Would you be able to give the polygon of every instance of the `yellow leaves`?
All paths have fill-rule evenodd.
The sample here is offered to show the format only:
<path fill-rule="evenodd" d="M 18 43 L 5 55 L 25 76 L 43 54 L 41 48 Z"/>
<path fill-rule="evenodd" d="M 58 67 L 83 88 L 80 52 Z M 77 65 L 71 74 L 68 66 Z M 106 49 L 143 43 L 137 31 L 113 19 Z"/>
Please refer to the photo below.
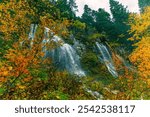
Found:
<path fill-rule="evenodd" d="M 8 75 L 8 71 L 3 71 L 2 75 L 4 76 L 4 77 Z"/>
<path fill-rule="evenodd" d="M 4 4 L 0 4 L 1 9 L 2 7 L 1 11 L 0 16 L 1 14 L 0 19 L 0 21 L 2 25 L 0 25 L 1 33 L 2 31 L 5 35 L 5 39 L 10 39 L 12 35 L 13 32 L 18 32 L 24 36 L 26 31 L 24 31 L 28 29 L 24 27 L 26 27 L 30 25 L 30 21 L 29 20 L 26 16 L 26 14 L 31 14 L 32 12 L 32 11 L 29 7 L 26 1 L 20 1 L 16 2 L 14 1 L 9 1 Z"/>
<path fill-rule="evenodd" d="M 8 79 L 8 75 L 9 77 L 12 71 L 12 66 L 10 66 L 5 63 L 2 63 L 1 61 L 0 66 L 0 82 L 6 82 Z"/>
<path fill-rule="evenodd" d="M 10 72 L 13 68 L 11 66 L 7 68 L 10 70 Z"/>
<path fill-rule="evenodd" d="M 3 5 L 1 3 L 0 5 L 0 10 L 4 9 L 3 8 Z"/>
<path fill-rule="evenodd" d="M 61 23 L 59 20 L 55 20 L 54 22 L 54 20 L 49 18 L 50 17 L 44 16 L 42 17 L 40 17 L 41 27 L 41 28 L 46 27 L 48 27 L 52 33 L 53 32 L 55 35 L 59 34 L 57 35 L 67 36 L 69 31 L 67 29 L 68 25 L 69 27 L 71 23 L 70 24 L 69 20 L 63 20 Z M 44 30 L 43 28 L 42 30 Z"/>
<path fill-rule="evenodd" d="M 132 53 L 129 57 L 130 60 L 137 68 L 140 76 L 144 78 L 149 78 L 150 76 L 150 7 L 147 7 L 145 10 L 145 12 L 139 15 L 134 15 L 134 16 L 130 18 L 135 21 L 130 23 L 131 27 L 130 33 L 131 32 L 133 32 L 133 37 L 130 38 L 130 40 L 139 40 L 138 42 L 133 45 L 137 46 L 137 47 Z"/>
<path fill-rule="evenodd" d="M 25 90 L 26 86 L 18 84 L 17 85 L 16 87 L 23 90 L 24 88 Z"/>
<path fill-rule="evenodd" d="M 4 61 L 4 63 L 3 64 L 0 60 L 0 85 L 5 88 L 11 92 L 9 95 L 9 93 L 6 95 L 10 96 L 18 94 L 20 96 L 19 92 L 27 88 L 29 95 L 30 93 L 30 89 L 33 89 L 32 85 L 36 85 L 34 90 L 40 91 L 36 87 L 40 87 L 36 82 L 47 79 L 48 76 L 47 69 L 53 74 L 53 71 L 51 71 L 51 65 L 48 66 L 47 64 L 51 64 L 51 61 L 44 58 L 46 60 L 43 60 L 45 53 L 42 52 L 42 48 L 43 46 L 42 41 L 44 37 L 44 28 L 47 27 L 57 35 L 65 35 L 65 37 L 68 33 L 67 27 L 71 24 L 70 23 L 67 19 L 60 20 L 50 14 L 47 14 L 48 10 L 42 13 L 43 14 L 37 13 L 37 8 L 33 8 L 31 3 L 29 7 L 28 1 L 16 0 L 18 1 L 9 0 L 4 4 L 0 4 L 0 23 L 3 25 L 0 25 L 0 33 L 5 34 L 2 38 L 6 40 L 11 43 L 7 43 L 5 44 L 9 46 L 8 47 L 6 51 L 2 53 L 2 61 Z M 33 40 L 31 42 L 28 38 L 28 35 L 30 31 L 30 26 L 31 22 L 34 23 L 36 22 L 38 26 Z M 68 76 L 64 73 L 65 74 L 58 73 L 56 77 L 60 76 L 59 77 L 59 78 Z M 46 46 L 50 46 L 49 49 L 53 48 L 52 47 L 52 46 L 47 44 Z M 5 83 L 10 84 L 9 86 L 5 85 Z M 47 0 L 48 4 L 50 2 Z M 36 16 L 39 15 L 39 14 L 42 16 Z M 35 1 L 32 3 L 36 3 Z M 32 10 L 35 9 L 36 11 Z M 38 11 L 41 12 L 43 11 Z M 33 19 L 36 18 L 38 19 Z M 22 93 L 21 96 L 23 95 Z"/>
<path fill-rule="evenodd" d="M 137 66 L 138 70 L 140 75 L 146 77 L 150 76 L 150 42 L 149 38 L 142 38 L 142 40 L 137 44 L 138 46 L 139 47 L 135 49 L 133 53 L 129 56 L 130 60 L 133 64 Z"/>
<path fill-rule="evenodd" d="M 148 7 L 146 8 L 144 13 L 139 15 L 140 14 L 134 15 L 133 14 L 130 18 L 130 23 L 129 23 L 131 26 L 131 30 L 128 32 L 133 33 L 134 33 L 133 37 L 135 38 L 131 38 L 136 40 L 141 39 L 142 36 L 147 36 L 147 33 L 149 36 L 149 32 L 150 28 L 149 30 L 150 24 L 150 8 Z"/>
<path fill-rule="evenodd" d="M 147 79 L 147 82 L 150 89 L 150 79 Z"/>

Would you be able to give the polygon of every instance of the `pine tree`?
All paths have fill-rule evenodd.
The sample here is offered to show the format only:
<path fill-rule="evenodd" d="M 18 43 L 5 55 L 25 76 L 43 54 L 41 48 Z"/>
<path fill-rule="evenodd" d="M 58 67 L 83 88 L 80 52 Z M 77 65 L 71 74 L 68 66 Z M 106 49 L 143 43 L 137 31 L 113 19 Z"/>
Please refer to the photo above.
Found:
<path fill-rule="evenodd" d="M 113 0 L 110 0 L 110 9 L 113 17 L 112 21 L 113 19 L 113 26 L 112 30 L 113 28 L 111 35 L 112 35 L 112 39 L 113 37 L 116 41 L 117 39 L 119 43 L 126 48 L 127 47 L 128 47 L 130 51 L 131 47 L 130 49 L 131 45 L 131 42 L 129 41 L 127 41 L 127 39 L 129 36 L 128 31 L 130 28 L 131 27 L 127 25 L 129 16 L 129 11 L 121 4 L 117 1 Z"/>
<path fill-rule="evenodd" d="M 117 1 L 113 0 L 110 0 L 110 9 L 113 17 L 113 21 L 116 22 L 124 23 L 124 22 L 128 20 L 129 15 L 129 11 L 126 9 L 128 8 L 126 8 L 121 4 Z"/>
<path fill-rule="evenodd" d="M 75 0 L 58 0 L 56 4 L 56 7 L 59 8 L 59 9 L 61 13 L 61 17 L 63 18 L 64 17 L 70 19 L 70 20 L 75 18 L 76 14 L 75 16 L 77 10 L 77 6 L 75 2 Z"/>
<path fill-rule="evenodd" d="M 100 8 L 100 10 L 99 8 L 97 12 L 95 12 L 95 17 L 96 23 L 95 21 L 95 26 L 99 33 L 106 32 L 108 34 L 110 33 L 108 32 L 112 29 L 110 29 L 112 25 L 110 24 L 112 24 L 110 16 L 110 14 L 103 9 Z"/>
<path fill-rule="evenodd" d="M 82 17 L 82 21 L 86 23 L 88 25 L 93 25 L 94 24 L 94 20 L 93 15 L 94 13 L 92 9 L 90 9 L 88 5 L 85 5 L 84 8 L 84 14 L 83 12 L 81 19 Z"/>

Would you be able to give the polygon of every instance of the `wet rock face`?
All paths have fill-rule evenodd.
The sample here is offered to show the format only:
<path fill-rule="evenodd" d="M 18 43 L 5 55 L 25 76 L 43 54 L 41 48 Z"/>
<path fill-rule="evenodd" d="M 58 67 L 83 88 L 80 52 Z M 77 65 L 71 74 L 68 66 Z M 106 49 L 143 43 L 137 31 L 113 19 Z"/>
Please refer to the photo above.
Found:
<path fill-rule="evenodd" d="M 101 43 L 96 42 L 96 45 L 98 49 L 102 56 L 100 60 L 103 61 L 106 66 L 108 70 L 112 75 L 112 76 L 117 77 L 118 77 L 118 74 L 115 68 L 111 55 L 109 51 L 105 45 Z"/>
<path fill-rule="evenodd" d="M 80 62 L 80 58 L 75 49 L 70 45 L 66 43 L 60 38 L 58 36 L 54 36 L 54 38 L 50 41 L 54 41 L 55 43 L 59 43 L 60 40 L 62 43 L 61 45 L 54 49 L 49 52 L 47 52 L 47 56 L 51 57 L 54 63 L 58 68 L 58 69 L 62 70 L 66 70 L 71 73 L 74 74 L 78 75 L 79 76 L 85 76 L 85 73 L 81 67 Z"/>

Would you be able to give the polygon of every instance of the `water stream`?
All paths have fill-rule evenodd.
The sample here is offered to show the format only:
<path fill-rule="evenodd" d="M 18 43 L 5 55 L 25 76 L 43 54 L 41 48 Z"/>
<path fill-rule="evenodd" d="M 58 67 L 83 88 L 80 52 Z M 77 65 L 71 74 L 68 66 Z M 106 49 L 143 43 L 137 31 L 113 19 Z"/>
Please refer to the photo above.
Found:
<path fill-rule="evenodd" d="M 118 74 L 115 68 L 111 55 L 109 51 L 105 45 L 101 43 L 96 42 L 96 45 L 98 49 L 102 56 L 101 60 L 104 62 L 108 70 L 112 75 L 112 76 L 117 77 L 118 77 Z"/>
<path fill-rule="evenodd" d="M 58 69 L 62 70 L 66 70 L 71 73 L 74 74 L 78 75 L 79 76 L 85 76 L 85 72 L 84 71 L 81 67 L 80 62 L 80 58 L 75 49 L 70 45 L 66 43 L 59 37 L 55 35 L 50 41 L 50 43 L 52 42 L 58 44 L 58 48 L 57 46 L 56 48 L 51 50 L 51 51 L 46 54 L 51 57 L 54 63 L 54 65 L 58 67 Z"/>

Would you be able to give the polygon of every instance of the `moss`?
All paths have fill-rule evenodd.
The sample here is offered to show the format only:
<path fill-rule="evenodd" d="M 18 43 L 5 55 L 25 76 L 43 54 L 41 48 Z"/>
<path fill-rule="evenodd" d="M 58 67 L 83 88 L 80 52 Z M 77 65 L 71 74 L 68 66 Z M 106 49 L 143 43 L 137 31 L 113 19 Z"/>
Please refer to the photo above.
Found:
<path fill-rule="evenodd" d="M 83 54 L 81 58 L 81 63 L 82 63 L 85 70 L 92 74 L 94 73 L 98 74 L 99 72 L 99 68 L 97 67 L 101 64 L 100 63 L 95 53 L 91 52 L 87 52 Z"/>

